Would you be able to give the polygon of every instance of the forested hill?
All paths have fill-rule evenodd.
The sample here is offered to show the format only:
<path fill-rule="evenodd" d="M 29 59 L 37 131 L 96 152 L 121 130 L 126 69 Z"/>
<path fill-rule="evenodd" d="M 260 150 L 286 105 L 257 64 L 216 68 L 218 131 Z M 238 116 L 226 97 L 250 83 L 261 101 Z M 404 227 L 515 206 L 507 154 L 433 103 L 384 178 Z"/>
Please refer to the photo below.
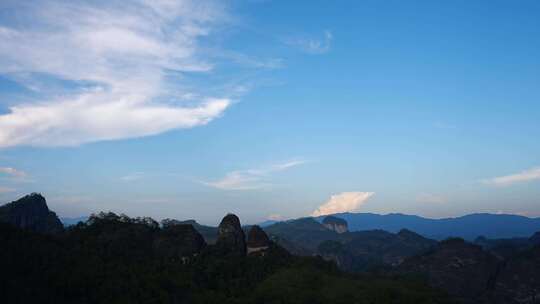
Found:
<path fill-rule="evenodd" d="M 340 272 L 334 263 L 327 262 L 318 257 L 296 257 L 271 241 L 256 225 L 245 235 L 236 216 L 228 214 L 219 225 L 215 244 L 207 244 L 202 236 L 189 224 L 179 224 L 172 222 L 162 226 L 150 218 L 131 218 L 110 213 L 102 213 L 90 217 L 88 221 L 51 234 L 45 234 L 8 223 L 0 223 L 0 293 L 3 303 L 181 303 L 451 303 L 446 295 L 416 280 L 406 280 L 368 275 L 353 275 Z"/>

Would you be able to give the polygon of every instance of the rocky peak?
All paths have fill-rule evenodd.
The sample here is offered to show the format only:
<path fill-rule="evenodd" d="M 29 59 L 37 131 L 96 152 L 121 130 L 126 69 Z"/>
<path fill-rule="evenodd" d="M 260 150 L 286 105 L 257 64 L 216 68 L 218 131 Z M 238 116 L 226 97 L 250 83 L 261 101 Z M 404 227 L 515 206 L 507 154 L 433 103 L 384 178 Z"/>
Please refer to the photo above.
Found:
<path fill-rule="evenodd" d="M 353 265 L 353 256 L 348 250 L 345 245 L 338 241 L 332 240 L 327 240 L 318 245 L 318 254 L 320 254 L 323 259 L 330 261 L 334 261 L 339 268 L 345 271 L 352 269 Z"/>
<path fill-rule="evenodd" d="M 43 233 L 55 233 L 60 232 L 64 229 L 62 224 L 54 212 L 50 211 L 43 196 L 37 193 L 33 193 L 23 197 L 16 201 L 12 202 L 0 207 L 0 221 L 3 222 L 9 223 L 20 228 L 27 229 Z"/>
<path fill-rule="evenodd" d="M 245 236 L 240 224 L 240 220 L 236 215 L 232 214 L 227 214 L 222 220 L 218 228 L 218 237 L 216 242 L 216 246 L 222 251 L 230 254 L 237 255 L 241 256 L 246 254 L 246 249 Z"/>
<path fill-rule="evenodd" d="M 270 245 L 270 241 L 266 233 L 259 226 L 255 225 L 251 227 L 248 233 L 247 246 L 247 253 L 250 254 L 261 252 L 267 250 Z"/>
<path fill-rule="evenodd" d="M 323 221 L 323 225 L 328 229 L 334 231 L 338 233 L 343 233 L 348 231 L 348 224 L 346 220 L 333 216 L 326 216 Z"/>
<path fill-rule="evenodd" d="M 154 247 L 160 256 L 171 258 L 180 258 L 189 257 L 200 253 L 206 244 L 201 234 L 190 224 L 175 224 L 164 227 L 159 236 L 154 240 Z"/>

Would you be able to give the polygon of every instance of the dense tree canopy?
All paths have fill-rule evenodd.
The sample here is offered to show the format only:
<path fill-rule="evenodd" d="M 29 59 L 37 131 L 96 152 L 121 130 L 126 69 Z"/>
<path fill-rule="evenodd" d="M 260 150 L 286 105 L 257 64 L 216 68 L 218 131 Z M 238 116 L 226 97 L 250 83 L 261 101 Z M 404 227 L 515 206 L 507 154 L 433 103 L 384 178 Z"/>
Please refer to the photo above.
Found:
<path fill-rule="evenodd" d="M 6 224 L 0 224 L 0 291 L 4 303 L 342 303 L 444 303 L 448 301 L 445 296 L 421 283 L 371 277 L 362 277 L 342 274 L 334 264 L 315 257 L 294 257 L 279 246 L 272 245 L 264 256 L 224 256 L 211 245 L 200 244 L 189 228 L 171 231 L 175 224 L 161 228 L 155 221 L 148 218 L 131 218 L 110 213 L 103 213 L 91 217 L 87 223 L 81 223 L 56 236 L 45 235 L 23 230 Z M 185 246 L 195 246 L 196 252 L 186 250 Z"/>

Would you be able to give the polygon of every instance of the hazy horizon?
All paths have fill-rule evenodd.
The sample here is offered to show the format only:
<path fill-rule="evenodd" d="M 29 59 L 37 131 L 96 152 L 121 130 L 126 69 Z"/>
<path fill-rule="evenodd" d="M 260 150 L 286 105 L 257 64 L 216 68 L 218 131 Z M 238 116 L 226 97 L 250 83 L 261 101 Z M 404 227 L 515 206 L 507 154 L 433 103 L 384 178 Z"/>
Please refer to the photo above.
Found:
<path fill-rule="evenodd" d="M 540 60 L 539 1 L 431 1 L 347 2 L 207 1 L 69 1 L 45 0 L 26 2 L 8 0 L 0 3 L 0 203 L 7 203 L 33 191 L 44 194 L 50 208 L 62 217 L 78 217 L 102 210 L 156 218 L 194 219 L 205 224 L 218 223 L 225 213 L 236 213 L 245 224 L 343 212 L 411 214 L 429 218 L 455 217 L 473 213 L 513 214 L 540 218 Z"/>

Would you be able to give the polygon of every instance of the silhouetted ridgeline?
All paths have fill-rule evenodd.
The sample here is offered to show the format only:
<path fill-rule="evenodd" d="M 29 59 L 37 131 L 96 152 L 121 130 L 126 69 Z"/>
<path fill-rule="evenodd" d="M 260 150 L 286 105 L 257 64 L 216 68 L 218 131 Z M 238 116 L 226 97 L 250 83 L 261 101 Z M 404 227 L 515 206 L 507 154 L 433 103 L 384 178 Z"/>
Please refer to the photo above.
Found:
<path fill-rule="evenodd" d="M 372 276 L 355 276 L 341 273 L 334 264 L 317 257 L 298 257 L 292 255 L 269 239 L 261 228 L 254 226 L 250 229 L 246 240 L 238 218 L 228 214 L 217 229 L 216 245 L 208 244 L 193 225 L 167 221 L 161 225 L 149 218 L 132 218 L 112 213 L 101 213 L 90 217 L 88 221 L 53 233 L 42 233 L 32 225 L 9 221 L 0 224 L 0 295 L 3 303 L 291 303 L 452 303 L 446 295 L 416 280 L 405 280 Z M 39 223 L 50 214 L 41 213 L 35 220 Z M 23 204 L 33 204 L 28 199 Z"/>
<path fill-rule="evenodd" d="M 258 226 L 242 227 L 239 218 L 233 214 L 226 215 L 217 228 L 199 225 L 194 221 L 163 220 L 161 224 L 148 217 L 134 218 L 112 213 L 100 213 L 65 229 L 58 229 L 58 219 L 47 207 L 42 195 L 34 194 L 1 207 L 0 240 L 0 294 L 4 303 L 453 303 L 537 303 L 540 298 L 540 247 L 538 233 L 528 238 L 500 239 L 478 238 L 476 245 L 457 238 L 436 242 L 404 228 L 395 234 L 381 230 L 346 232 L 343 227 L 352 226 L 344 220 L 330 218 L 324 225 L 312 218 L 277 223 L 263 229 Z"/>

